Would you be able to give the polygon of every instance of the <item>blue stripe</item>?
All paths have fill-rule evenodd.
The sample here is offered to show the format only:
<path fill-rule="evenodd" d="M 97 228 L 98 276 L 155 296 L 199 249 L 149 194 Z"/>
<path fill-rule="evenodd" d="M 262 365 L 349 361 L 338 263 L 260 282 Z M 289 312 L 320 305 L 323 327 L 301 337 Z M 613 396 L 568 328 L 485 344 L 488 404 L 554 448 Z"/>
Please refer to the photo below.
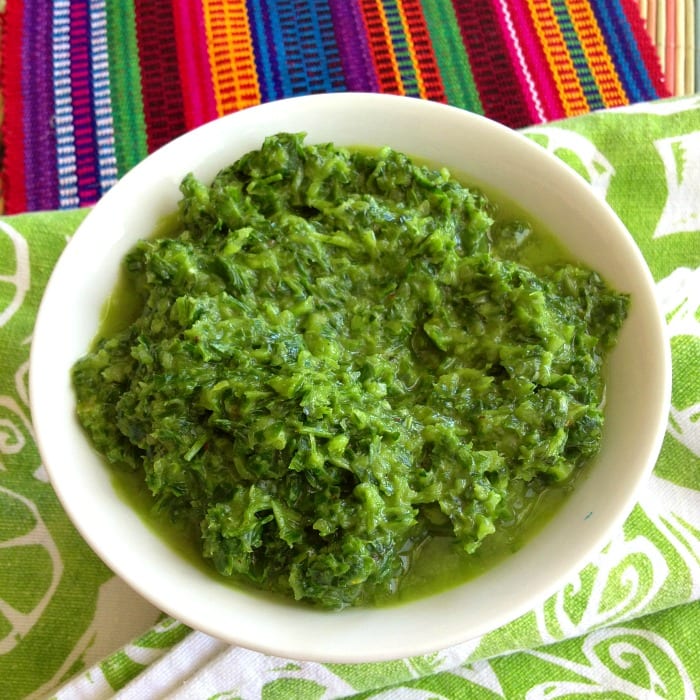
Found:
<path fill-rule="evenodd" d="M 334 42 L 328 46 L 321 34 L 321 22 L 327 24 L 331 20 L 330 9 L 327 3 L 311 2 L 302 4 L 283 0 L 277 0 L 288 59 L 287 63 L 293 94 L 298 95 L 313 92 L 330 92 L 337 84 L 331 77 L 329 59 L 340 68 L 340 55 Z"/>
<path fill-rule="evenodd" d="M 283 43 L 279 24 L 275 13 L 270 11 L 266 0 L 248 0 L 248 10 L 256 64 L 261 94 L 261 102 L 272 101 L 285 95 L 283 80 L 279 70 L 280 58 L 277 51 L 281 49 Z M 283 67 L 285 56 L 281 55 Z"/>
<path fill-rule="evenodd" d="M 638 49 L 635 37 L 631 31 L 626 17 L 620 5 L 618 0 L 591 0 L 591 6 L 605 38 L 606 43 L 613 55 L 613 60 L 630 102 L 637 102 L 656 99 L 658 95 L 651 82 L 642 56 Z"/>
<path fill-rule="evenodd" d="M 313 54 L 305 55 L 305 72 L 311 77 L 309 85 L 310 92 L 326 92 L 345 89 L 346 85 L 338 46 L 336 41 L 331 10 L 327 0 L 316 0 L 308 3 L 307 7 L 311 15 L 309 22 L 307 26 L 300 17 L 300 38 L 302 47 L 314 46 Z M 311 70 L 313 62 L 313 73 Z"/>
<path fill-rule="evenodd" d="M 336 42 L 331 12 L 327 0 L 317 0 L 302 4 L 289 0 L 248 0 L 248 7 L 262 102 L 302 94 L 337 91 L 345 89 L 345 82 L 339 50 Z"/>
<path fill-rule="evenodd" d="M 288 0 L 272 0 L 271 4 L 274 8 L 275 15 L 279 20 L 285 59 L 283 64 L 286 71 L 288 90 L 286 96 L 300 95 L 309 93 L 307 70 L 305 70 L 304 59 L 299 39 L 304 31 L 304 24 L 309 22 L 308 17 L 306 21 L 297 15 L 297 9 L 303 9 L 295 7 L 295 3 Z"/>

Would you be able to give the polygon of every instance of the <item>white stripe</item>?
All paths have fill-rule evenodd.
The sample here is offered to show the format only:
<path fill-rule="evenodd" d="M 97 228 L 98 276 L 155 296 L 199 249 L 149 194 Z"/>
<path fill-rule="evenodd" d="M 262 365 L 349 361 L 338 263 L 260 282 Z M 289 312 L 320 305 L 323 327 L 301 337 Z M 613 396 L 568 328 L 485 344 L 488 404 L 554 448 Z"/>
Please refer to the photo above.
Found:
<path fill-rule="evenodd" d="M 53 78 L 53 86 L 56 117 L 55 130 L 57 144 L 58 198 L 60 208 L 68 208 L 78 205 L 77 177 L 75 173 L 75 138 L 70 86 L 70 15 L 70 0 L 56 0 L 53 5 L 52 24 L 52 51 L 54 59 Z M 61 177 L 65 173 L 71 173 L 72 177 Z"/>
<path fill-rule="evenodd" d="M 517 54 L 519 63 L 522 69 L 524 77 L 528 85 L 539 120 L 542 122 L 546 121 L 546 116 L 534 81 L 525 60 L 519 40 L 517 31 L 515 29 L 506 0 L 500 0 L 500 4 L 502 9 L 505 20 Z"/>
<path fill-rule="evenodd" d="M 109 77 L 106 7 L 106 0 L 94 0 L 90 4 L 90 40 L 91 66 L 93 101 L 93 110 L 101 112 L 96 120 L 96 130 L 100 189 L 102 194 L 117 181 L 117 163 L 114 145 L 114 130 Z"/>

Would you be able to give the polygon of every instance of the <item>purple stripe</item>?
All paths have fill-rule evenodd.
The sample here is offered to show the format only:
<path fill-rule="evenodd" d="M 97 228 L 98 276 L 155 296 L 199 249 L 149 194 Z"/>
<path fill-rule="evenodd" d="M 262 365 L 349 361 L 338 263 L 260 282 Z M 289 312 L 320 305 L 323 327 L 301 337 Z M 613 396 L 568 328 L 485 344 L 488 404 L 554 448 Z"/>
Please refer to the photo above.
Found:
<path fill-rule="evenodd" d="M 379 84 L 368 41 L 366 29 L 358 0 L 327 0 L 333 19 L 337 43 L 345 77 L 347 87 L 349 91 L 379 91 Z"/>
<path fill-rule="evenodd" d="M 78 180 L 78 195 L 81 204 L 91 204 L 98 200 L 100 194 L 99 171 L 95 147 L 96 139 L 93 110 L 93 101 L 91 79 L 90 40 L 90 22 L 88 2 L 84 0 L 73 0 L 70 5 L 70 62 L 71 90 L 76 161 L 76 172 Z"/>
<path fill-rule="evenodd" d="M 54 113 L 52 63 L 49 59 L 52 54 L 52 4 L 41 0 L 25 0 L 23 22 L 25 27 L 31 27 L 31 33 L 26 36 L 22 45 L 22 84 L 25 167 L 26 211 L 57 209 L 58 205 L 58 182 L 55 157 L 56 147 L 53 120 Z"/>

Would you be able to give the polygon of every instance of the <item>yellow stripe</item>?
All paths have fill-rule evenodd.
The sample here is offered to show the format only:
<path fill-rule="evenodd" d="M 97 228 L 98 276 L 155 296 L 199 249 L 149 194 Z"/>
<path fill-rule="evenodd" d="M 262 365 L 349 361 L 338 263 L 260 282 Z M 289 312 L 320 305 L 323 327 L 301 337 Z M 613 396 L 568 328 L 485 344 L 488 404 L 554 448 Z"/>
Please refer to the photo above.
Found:
<path fill-rule="evenodd" d="M 604 103 L 606 107 L 614 107 L 628 104 L 629 101 L 623 88 L 611 57 L 607 49 L 604 38 L 589 3 L 584 0 L 569 0 L 569 9 L 571 20 Z"/>
<path fill-rule="evenodd" d="M 376 7 L 381 23 L 384 35 L 389 53 L 391 64 L 397 84 L 399 94 L 405 94 L 405 88 L 397 61 L 396 54 L 391 35 L 383 3 L 378 1 Z"/>
<path fill-rule="evenodd" d="M 261 95 L 254 57 L 254 53 L 247 8 L 244 0 L 203 0 L 203 11 L 213 85 L 218 116 L 260 103 Z"/>
<path fill-rule="evenodd" d="M 550 3 L 543 0 L 528 0 L 529 11 L 556 85 L 563 107 L 566 116 L 585 113 L 589 111 L 588 103 L 564 39 Z"/>
<path fill-rule="evenodd" d="M 396 4 L 401 21 L 402 27 L 406 40 L 409 53 L 414 69 L 419 92 L 419 97 L 425 99 L 427 95 L 420 64 L 415 49 L 411 29 L 407 20 L 402 0 L 397 0 Z"/>
<path fill-rule="evenodd" d="M 686 14 L 685 37 L 686 44 L 685 61 L 685 74 L 686 78 L 685 85 L 684 94 L 691 95 L 696 92 L 696 81 L 698 77 L 695 71 L 695 51 L 696 53 L 695 32 L 696 14 L 699 10 L 695 8 L 695 0 L 686 0 Z M 700 86 L 697 87 L 700 91 Z"/>

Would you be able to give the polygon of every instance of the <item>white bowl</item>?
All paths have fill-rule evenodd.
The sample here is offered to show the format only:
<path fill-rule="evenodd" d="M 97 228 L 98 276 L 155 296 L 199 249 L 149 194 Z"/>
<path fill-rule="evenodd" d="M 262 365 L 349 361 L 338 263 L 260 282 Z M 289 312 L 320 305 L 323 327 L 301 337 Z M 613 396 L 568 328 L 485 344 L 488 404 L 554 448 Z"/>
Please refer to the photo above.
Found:
<path fill-rule="evenodd" d="M 580 177 L 527 138 L 486 119 L 455 108 L 416 99 L 384 95 L 343 93 L 295 98 L 246 109 L 203 126 L 173 141 L 135 167 L 99 202 L 70 241 L 49 282 L 36 322 L 30 368 L 31 404 L 38 445 L 58 497 L 81 534 L 105 563 L 151 603 L 192 627 L 234 644 L 285 657 L 340 662 L 381 660 L 426 653 L 480 636 L 528 611 L 561 586 L 601 550 L 632 509 L 640 486 L 651 472 L 661 446 L 669 405 L 670 363 L 662 316 L 655 300 L 653 280 L 637 247 L 619 220 Z M 150 234 L 159 220 L 177 206 L 180 179 L 190 170 L 205 181 L 246 152 L 260 147 L 263 137 L 282 131 L 306 131 L 307 142 L 332 141 L 339 145 L 386 145 L 438 164 L 507 196 L 554 233 L 576 257 L 598 270 L 616 289 L 632 294 L 631 310 L 610 360 L 605 437 L 599 458 L 556 515 L 526 546 L 478 578 L 431 597 L 392 607 L 326 612 L 254 595 L 221 582 L 189 563 L 161 540 L 115 491 L 108 469 L 89 445 L 75 417 L 75 402 L 70 383 L 70 367 L 86 350 L 97 329 L 103 304 L 114 284 L 121 259 L 137 240 Z"/>

